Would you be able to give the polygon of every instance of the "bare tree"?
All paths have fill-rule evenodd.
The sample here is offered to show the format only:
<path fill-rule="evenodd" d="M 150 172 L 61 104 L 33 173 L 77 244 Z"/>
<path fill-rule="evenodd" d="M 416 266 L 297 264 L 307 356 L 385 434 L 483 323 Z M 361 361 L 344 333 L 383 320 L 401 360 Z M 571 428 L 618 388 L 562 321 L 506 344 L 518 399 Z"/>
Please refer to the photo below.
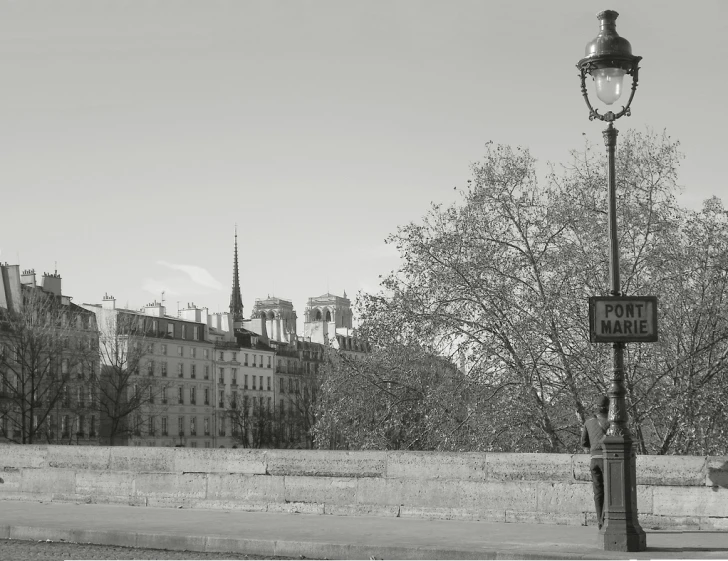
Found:
<path fill-rule="evenodd" d="M 84 384 L 84 378 L 95 374 L 98 361 L 98 335 L 93 314 L 71 303 L 69 298 L 53 294 L 35 286 L 22 286 L 22 304 L 18 310 L 0 309 L 0 430 L 3 437 L 12 442 L 27 444 L 44 441 L 53 442 L 71 437 L 74 425 L 79 433 L 78 419 L 70 399 Z"/>
<path fill-rule="evenodd" d="M 158 400 L 161 404 L 164 391 L 164 384 L 155 375 L 155 363 L 148 357 L 149 347 L 154 341 L 146 335 L 146 318 L 141 315 L 116 310 L 115 313 L 101 316 L 99 347 L 101 358 L 100 374 L 92 379 L 98 395 L 96 406 L 101 418 L 101 435 L 104 442 L 112 446 L 124 441 L 131 436 L 149 432 L 152 428 L 149 424 L 154 412 L 159 413 Z"/>

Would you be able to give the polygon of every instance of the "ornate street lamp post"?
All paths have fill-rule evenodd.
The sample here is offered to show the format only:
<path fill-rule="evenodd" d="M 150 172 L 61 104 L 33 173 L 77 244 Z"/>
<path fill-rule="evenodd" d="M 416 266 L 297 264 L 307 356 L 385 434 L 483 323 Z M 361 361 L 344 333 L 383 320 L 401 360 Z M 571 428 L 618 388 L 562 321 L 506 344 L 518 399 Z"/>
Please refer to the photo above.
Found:
<path fill-rule="evenodd" d="M 585 55 L 577 64 L 580 74 L 582 94 L 589 109 L 589 119 L 608 122 L 608 127 L 602 132 L 608 153 L 608 215 L 610 248 L 609 253 L 611 289 L 612 298 L 623 296 L 621 291 L 616 211 L 615 152 L 618 131 L 614 127 L 613 122 L 623 116 L 630 116 L 630 106 L 636 90 L 638 81 L 638 64 L 642 57 L 632 55 L 631 44 L 617 34 L 615 22 L 618 16 L 618 12 L 607 10 L 596 15 L 601 24 L 600 32 L 596 38 L 587 44 Z M 637 518 L 636 461 L 629 429 L 625 398 L 627 393 L 624 383 L 624 341 L 613 342 L 613 368 L 611 384 L 608 393 L 610 400 L 609 418 L 610 426 L 603 446 L 605 487 L 604 522 L 599 534 L 605 550 L 622 551 L 643 551 L 646 547 L 645 533 L 640 526 Z M 627 104 L 618 112 L 608 111 L 603 114 L 593 108 L 588 97 L 586 83 L 587 75 L 591 75 L 594 81 L 597 96 L 604 104 L 611 105 L 621 97 L 624 74 L 632 76 L 632 86 Z"/>

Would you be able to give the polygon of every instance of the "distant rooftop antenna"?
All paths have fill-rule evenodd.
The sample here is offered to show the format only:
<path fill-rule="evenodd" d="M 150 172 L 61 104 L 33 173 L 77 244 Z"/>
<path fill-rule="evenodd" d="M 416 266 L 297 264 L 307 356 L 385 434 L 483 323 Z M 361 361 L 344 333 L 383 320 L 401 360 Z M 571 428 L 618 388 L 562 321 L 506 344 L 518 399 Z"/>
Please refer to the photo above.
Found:
<path fill-rule="evenodd" d="M 161 295 L 161 304 L 164 305 L 165 298 L 164 300 L 164 298 L 165 292 L 166 291 L 162 290 Z"/>

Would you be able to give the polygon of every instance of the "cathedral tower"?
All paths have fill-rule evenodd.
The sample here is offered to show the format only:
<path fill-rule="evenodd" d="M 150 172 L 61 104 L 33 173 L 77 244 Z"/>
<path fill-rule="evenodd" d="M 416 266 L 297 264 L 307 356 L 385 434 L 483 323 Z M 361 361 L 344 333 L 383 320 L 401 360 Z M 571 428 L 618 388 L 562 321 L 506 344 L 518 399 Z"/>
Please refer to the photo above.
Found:
<path fill-rule="evenodd" d="M 242 327 L 243 317 L 243 305 L 239 280 L 238 257 L 237 230 L 237 226 L 235 226 L 234 258 L 233 275 L 233 284 L 230 302 L 230 313 L 233 319 L 233 323 L 235 327 Z"/>

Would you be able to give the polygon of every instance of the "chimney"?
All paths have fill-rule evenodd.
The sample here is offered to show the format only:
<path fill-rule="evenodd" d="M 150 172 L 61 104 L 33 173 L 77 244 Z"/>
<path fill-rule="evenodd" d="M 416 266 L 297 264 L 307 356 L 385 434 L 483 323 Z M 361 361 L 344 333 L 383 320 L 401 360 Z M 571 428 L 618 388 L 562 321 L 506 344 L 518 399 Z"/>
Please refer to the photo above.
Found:
<path fill-rule="evenodd" d="M 44 291 L 49 292 L 57 296 L 61 296 L 61 276 L 56 273 L 51 274 L 49 273 L 44 273 L 42 279 L 42 287 Z"/>
<path fill-rule="evenodd" d="M 23 271 L 21 275 L 21 285 L 31 285 L 32 287 L 36 287 L 36 278 L 34 269 L 29 269 Z"/>
<path fill-rule="evenodd" d="M 102 303 L 102 309 L 113 310 L 115 309 L 115 299 L 114 297 L 107 294 L 105 294 Z"/>
<path fill-rule="evenodd" d="M 143 313 L 148 316 L 159 317 L 163 317 L 165 314 L 165 307 L 160 303 L 155 300 L 154 302 L 150 303 L 143 307 Z"/>

